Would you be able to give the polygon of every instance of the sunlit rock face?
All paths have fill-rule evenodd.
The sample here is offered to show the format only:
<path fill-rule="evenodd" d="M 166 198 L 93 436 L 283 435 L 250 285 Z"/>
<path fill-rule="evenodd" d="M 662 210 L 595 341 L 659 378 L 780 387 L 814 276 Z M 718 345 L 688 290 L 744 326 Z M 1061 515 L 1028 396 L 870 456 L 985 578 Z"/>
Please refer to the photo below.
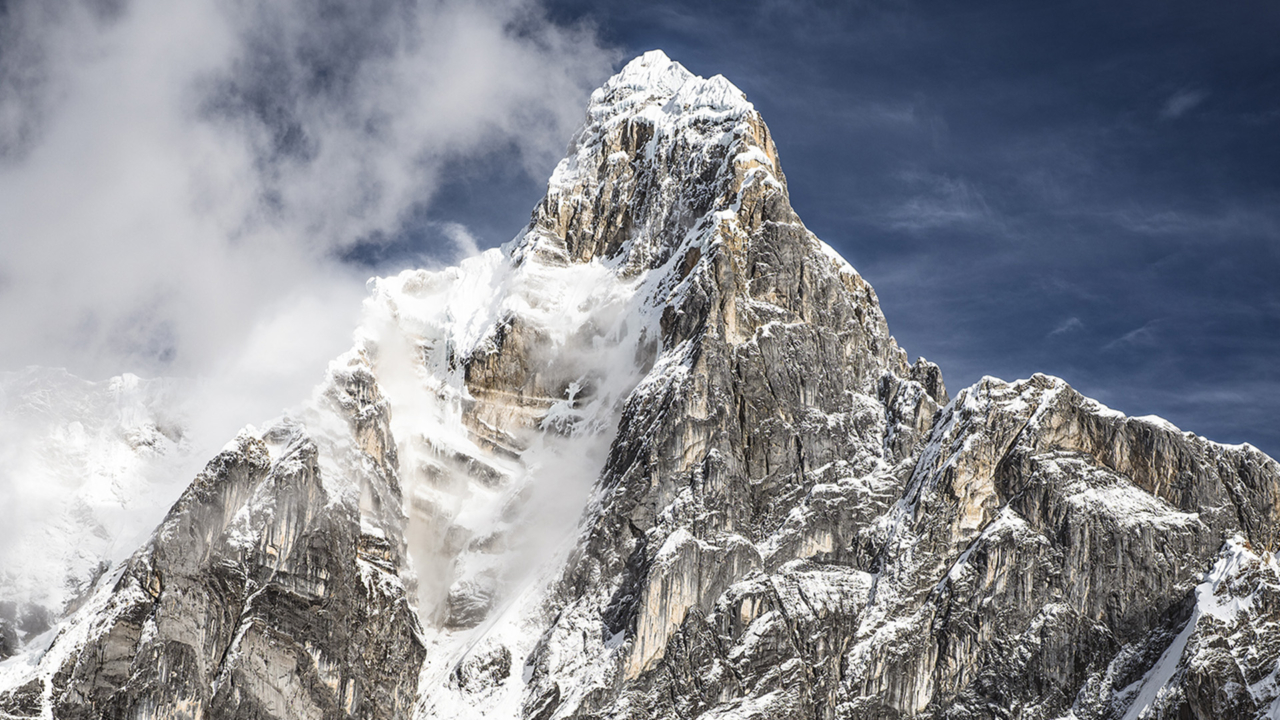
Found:
<path fill-rule="evenodd" d="M 43 654 L 11 660 L 4 679 L 20 682 L 0 696 L 0 708 L 17 717 L 51 712 L 56 718 L 345 717 L 391 718 L 407 716 L 415 700 L 414 682 L 425 652 L 406 588 L 413 574 L 404 571 L 403 518 L 395 449 L 388 428 L 389 412 L 362 353 L 354 352 L 336 362 L 309 410 L 260 432 L 247 429 L 212 460 L 181 497 L 145 546 L 105 578 L 101 590 L 65 623 Z"/>
<path fill-rule="evenodd" d="M 354 350 L 337 361 L 310 404 L 262 431 L 247 429 L 197 479 L 144 547 L 61 625 L 57 637 L 0 667 L 0 710 L 23 718 L 51 711 L 58 717 L 993 718 L 1263 718 L 1280 714 L 1280 566 L 1272 554 L 1280 534 L 1280 465 L 1251 447 L 1218 445 L 1154 418 L 1126 418 L 1042 374 L 1012 384 L 989 377 L 950 398 L 937 365 L 909 360 L 890 335 L 873 289 L 795 216 L 771 134 L 754 108 L 725 78 L 701 79 L 657 51 L 636 59 L 592 95 L 585 122 L 528 225 L 512 243 L 438 272 L 412 271 L 374 281 Z"/>

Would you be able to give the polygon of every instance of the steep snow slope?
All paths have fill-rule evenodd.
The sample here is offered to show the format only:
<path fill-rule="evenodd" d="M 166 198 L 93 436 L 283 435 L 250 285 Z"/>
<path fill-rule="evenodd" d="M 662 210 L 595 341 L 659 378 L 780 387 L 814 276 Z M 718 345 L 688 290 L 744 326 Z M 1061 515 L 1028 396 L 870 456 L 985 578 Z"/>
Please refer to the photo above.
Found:
<path fill-rule="evenodd" d="M 406 498 L 409 549 L 419 578 L 418 608 L 426 629 L 428 660 L 422 674 L 425 687 L 442 686 L 475 637 L 493 624 L 488 620 L 538 583 L 540 568 L 563 552 L 606 457 L 623 401 L 653 362 L 658 316 L 649 273 L 620 276 L 618 269 L 599 262 L 564 264 L 513 260 L 510 248 L 463 261 L 460 267 L 436 273 L 412 271 L 376 282 L 362 333 L 376 352 L 375 372 L 389 396 Z"/>
<path fill-rule="evenodd" d="M 66 623 L 52 646 L 0 664 L 0 711 L 20 716 L 364 717 L 1047 718 L 1267 717 L 1280 704 L 1280 576 L 1271 550 L 1280 538 L 1280 465 L 1252 448 L 1217 445 L 1154 418 L 1126 418 L 1045 375 L 1010 383 L 989 377 L 949 398 L 936 365 L 908 360 L 891 336 L 871 286 L 795 217 L 770 133 L 753 106 L 725 78 L 700 79 L 656 51 L 635 59 L 592 96 L 586 120 L 527 227 L 512 243 L 440 272 L 410 271 L 374 282 L 354 351 L 335 362 L 311 404 L 270 428 L 245 432 L 199 476 L 148 542 Z"/>

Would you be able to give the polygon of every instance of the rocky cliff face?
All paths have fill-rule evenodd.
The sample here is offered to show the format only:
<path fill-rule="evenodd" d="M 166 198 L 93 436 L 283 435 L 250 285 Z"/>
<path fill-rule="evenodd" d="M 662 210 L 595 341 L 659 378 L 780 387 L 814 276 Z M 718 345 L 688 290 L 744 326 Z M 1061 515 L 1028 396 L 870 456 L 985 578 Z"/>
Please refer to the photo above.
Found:
<path fill-rule="evenodd" d="M 635 60 L 593 95 L 585 123 L 524 232 L 511 244 L 440 272 L 411 271 L 376 282 L 354 352 L 337 362 L 310 409 L 263 432 L 244 432 L 193 484 L 149 542 L 62 629 L 49 648 L 0 665 L 0 713 L 73 717 L 980 718 L 1262 718 L 1280 714 L 1280 466 L 1250 446 L 1219 446 L 1154 418 L 1126 418 L 1044 375 L 1013 383 L 988 378 L 950 398 L 935 364 L 909 360 L 890 335 L 873 290 L 847 263 L 806 229 L 790 207 L 776 149 L 759 114 L 725 78 L 700 79 L 656 51 Z"/>
<path fill-rule="evenodd" d="M 147 544 L 107 579 L 102 590 L 60 629 L 49 648 L 25 668 L 16 658 L 8 669 L 12 688 L 0 695 L 0 710 L 19 717 L 52 713 L 57 718 L 130 718 L 405 717 L 414 700 L 413 684 L 423 653 L 417 621 L 406 597 L 402 510 L 395 449 L 389 433 L 387 406 L 360 352 L 336 362 L 309 412 L 259 433 L 248 428 L 213 459 L 180 498 Z"/>

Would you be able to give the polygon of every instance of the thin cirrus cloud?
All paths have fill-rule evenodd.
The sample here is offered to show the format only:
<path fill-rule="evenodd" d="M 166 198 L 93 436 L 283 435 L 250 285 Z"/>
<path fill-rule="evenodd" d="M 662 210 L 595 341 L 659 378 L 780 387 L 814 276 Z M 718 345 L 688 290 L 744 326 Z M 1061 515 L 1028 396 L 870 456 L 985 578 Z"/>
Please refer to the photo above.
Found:
<path fill-rule="evenodd" d="M 988 204 L 983 194 L 970 182 L 962 178 L 911 173 L 900 176 L 904 183 L 917 189 L 916 193 L 890 208 L 883 216 L 884 224 L 891 229 L 909 231 L 924 231 L 955 226 L 983 226 L 994 227 L 999 225 L 999 220 Z"/>
<path fill-rule="evenodd" d="M 1274 217 L 1265 210 L 1248 207 L 1231 207 L 1210 213 L 1171 209 L 1151 210 L 1129 208 L 1106 211 L 1103 215 L 1125 230 L 1137 234 L 1152 236 L 1165 236 L 1192 235 L 1203 238 L 1226 237 L 1261 238 L 1275 237 L 1280 231 Z"/>
<path fill-rule="evenodd" d="M 1158 332 L 1165 320 L 1161 318 L 1149 321 L 1140 326 L 1129 331 L 1103 345 L 1101 349 L 1104 352 L 1157 346 L 1159 341 Z"/>
<path fill-rule="evenodd" d="M 1085 326 L 1083 322 L 1077 317 L 1070 317 L 1060 323 L 1052 330 L 1045 337 L 1052 338 L 1083 330 Z"/>

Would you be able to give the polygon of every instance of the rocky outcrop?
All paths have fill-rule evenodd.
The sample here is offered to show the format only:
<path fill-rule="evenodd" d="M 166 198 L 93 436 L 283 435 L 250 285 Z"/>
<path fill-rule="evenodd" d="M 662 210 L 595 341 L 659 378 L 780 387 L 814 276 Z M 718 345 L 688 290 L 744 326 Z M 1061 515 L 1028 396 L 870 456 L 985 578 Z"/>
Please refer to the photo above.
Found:
<path fill-rule="evenodd" d="M 756 572 L 772 572 L 785 563 L 773 542 L 809 557 L 833 548 L 828 534 L 782 538 L 778 534 L 794 508 L 818 485 L 847 476 L 876 477 L 865 486 L 868 519 L 885 509 L 907 477 L 912 438 L 927 430 L 944 391 L 935 375 L 932 394 L 917 380 L 890 335 L 872 290 L 857 274 L 805 229 L 789 206 L 775 151 L 759 115 L 724 78 L 697 79 L 657 54 L 636 61 L 598 93 L 576 150 L 557 171 L 548 200 L 538 210 L 528 243 L 539 250 L 565 248 L 570 257 L 587 247 L 627 269 L 647 263 L 668 268 L 671 288 L 662 303 L 660 356 L 652 372 L 630 396 L 600 484 L 601 503 L 556 594 L 564 606 L 543 647 L 589 628 L 585 653 L 610 671 L 595 685 L 566 683 L 549 651 L 532 657 L 531 705 L 560 688 L 556 716 L 600 710 L 620 700 L 608 687 L 633 684 L 623 695 L 641 703 L 659 696 L 651 682 L 664 673 L 667 650 L 689 618 L 707 615 L 723 592 Z M 545 208 L 570 205 L 563 197 L 593 197 L 593 187 L 608 187 L 627 198 L 611 216 L 587 210 L 549 214 Z M 627 243 L 609 241 L 611 227 L 630 228 Z M 611 638 L 627 639 L 610 649 Z"/>

